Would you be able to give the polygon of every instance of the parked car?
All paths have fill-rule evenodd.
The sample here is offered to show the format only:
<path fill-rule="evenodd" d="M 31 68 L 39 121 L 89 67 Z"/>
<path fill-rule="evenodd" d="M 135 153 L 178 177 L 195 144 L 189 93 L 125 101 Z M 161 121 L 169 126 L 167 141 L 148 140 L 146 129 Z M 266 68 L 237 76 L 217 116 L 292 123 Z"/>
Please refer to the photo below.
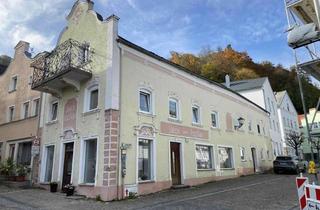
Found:
<path fill-rule="evenodd" d="M 304 162 L 300 160 L 299 159 L 298 157 L 290 156 L 278 156 L 277 155 L 276 160 L 273 161 L 273 167 L 274 173 L 279 174 L 277 173 L 284 172 L 293 172 L 297 174 L 300 172 L 305 172 L 306 170 L 306 166 Z"/>

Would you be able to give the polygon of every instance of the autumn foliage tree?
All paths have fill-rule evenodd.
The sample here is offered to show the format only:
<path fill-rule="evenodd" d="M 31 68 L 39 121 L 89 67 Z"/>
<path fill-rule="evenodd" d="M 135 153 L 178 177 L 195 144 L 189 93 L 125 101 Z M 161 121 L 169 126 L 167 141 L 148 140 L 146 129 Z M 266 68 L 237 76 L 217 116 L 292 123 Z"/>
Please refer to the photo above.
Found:
<path fill-rule="evenodd" d="M 239 52 L 235 50 L 229 45 L 223 49 L 219 48 L 216 50 L 204 49 L 197 55 L 189 53 L 185 53 L 171 52 L 170 60 L 175 63 L 180 65 L 188 69 L 193 72 L 205 77 L 211 80 L 222 83 L 225 79 L 225 75 L 228 74 L 232 80 L 252 79 L 262 77 L 268 77 L 274 91 L 278 91 L 287 90 L 288 93 L 299 113 L 303 113 L 303 110 L 299 92 L 299 88 L 295 69 L 287 70 L 281 64 L 275 65 L 268 61 L 264 61 L 260 63 L 254 62 L 247 52 Z M 306 75 L 302 80 L 307 108 L 310 108 L 315 106 L 320 95 L 320 90 L 312 85 L 311 82 Z"/>

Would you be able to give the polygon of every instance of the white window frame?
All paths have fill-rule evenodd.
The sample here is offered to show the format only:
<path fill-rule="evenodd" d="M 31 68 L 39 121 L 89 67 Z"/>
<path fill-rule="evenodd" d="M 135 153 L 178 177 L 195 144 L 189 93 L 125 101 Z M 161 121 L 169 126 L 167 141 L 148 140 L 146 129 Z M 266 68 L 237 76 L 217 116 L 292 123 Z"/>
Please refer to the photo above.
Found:
<path fill-rule="evenodd" d="M 45 180 L 46 167 L 47 165 L 46 166 L 47 160 L 47 147 L 53 146 L 54 147 L 53 160 L 52 170 L 51 179 L 52 182 L 53 178 L 53 174 L 55 166 L 56 147 L 56 145 L 54 144 L 47 144 L 43 146 L 43 150 L 42 157 L 43 163 L 41 169 L 41 173 L 40 182 L 44 183 L 48 183 Z"/>
<path fill-rule="evenodd" d="M 235 159 L 234 148 L 232 146 L 224 145 L 217 145 L 217 158 L 218 156 L 217 162 L 219 165 L 220 170 L 235 170 Z M 232 159 L 231 162 L 232 165 L 231 168 L 222 168 L 220 167 L 219 152 L 219 148 L 230 148 L 231 150 Z"/>
<path fill-rule="evenodd" d="M 36 98 L 32 100 L 32 115 L 30 116 L 38 116 L 40 113 L 39 114 L 40 110 L 40 106 L 41 106 L 40 102 L 40 98 Z M 36 101 L 38 101 L 38 113 L 36 113 L 36 109 L 35 111 L 36 107 Z"/>
<path fill-rule="evenodd" d="M 169 111 L 169 118 L 175 120 L 180 120 L 180 104 L 178 99 L 171 97 L 170 96 L 168 105 Z M 170 115 L 170 102 L 175 102 L 176 104 L 176 116 L 175 118 Z"/>
<path fill-rule="evenodd" d="M 240 160 L 244 162 L 246 161 L 246 151 L 245 147 L 242 146 L 241 145 L 239 150 L 240 152 Z"/>
<path fill-rule="evenodd" d="M 80 167 L 79 180 L 80 181 L 79 183 L 86 185 L 92 185 L 96 186 L 98 177 L 98 170 L 99 152 L 99 140 L 98 136 L 90 136 L 92 137 L 88 137 L 82 138 L 80 148 L 81 146 L 80 155 L 80 164 L 79 169 Z M 84 176 L 85 170 L 84 172 L 85 166 L 85 160 L 86 156 L 85 149 L 86 151 L 86 146 L 85 141 L 96 140 L 96 155 L 95 172 L 95 182 L 93 183 L 88 183 L 84 182 Z"/>
<path fill-rule="evenodd" d="M 9 92 L 13 92 L 17 90 L 18 79 L 18 75 L 13 75 L 10 80 L 9 88 Z M 13 85 L 15 84 L 13 82 L 15 78 L 16 80 L 15 88 Z"/>
<path fill-rule="evenodd" d="M 31 108 L 30 110 L 31 107 L 30 100 L 29 100 L 27 101 L 26 101 L 22 103 L 20 119 L 26 119 L 31 116 L 30 113 Z M 29 115 L 25 116 L 25 110 L 26 112 L 25 105 L 28 104 L 28 114 Z"/>
<path fill-rule="evenodd" d="M 211 128 L 219 128 L 220 127 L 219 118 L 219 113 L 216 111 L 211 111 L 210 117 L 211 119 L 210 123 L 211 121 L 210 125 L 211 123 Z M 212 115 L 215 115 L 216 125 L 217 126 L 213 126 L 212 123 Z"/>
<path fill-rule="evenodd" d="M 201 125 L 201 107 L 199 105 L 195 104 L 193 104 L 191 108 L 192 124 L 197 125 Z M 198 110 L 198 122 L 195 122 L 193 118 L 193 108 L 197 108 Z"/>
<path fill-rule="evenodd" d="M 211 168 L 205 169 L 198 169 L 197 163 L 197 159 L 196 154 L 195 152 L 195 160 L 196 166 L 195 166 L 197 171 L 204 171 L 215 170 L 215 162 L 214 145 L 212 144 L 199 143 L 195 142 L 194 148 L 196 152 L 196 146 L 197 147 L 198 146 L 205 146 L 210 148 L 211 160 L 211 166 L 212 164 Z"/>
<path fill-rule="evenodd" d="M 156 149 L 155 138 L 139 137 L 137 139 L 136 164 L 136 182 L 139 183 L 149 182 L 156 181 Z M 147 140 L 151 142 L 151 159 L 150 176 L 151 176 L 150 179 L 146 180 L 139 180 L 139 141 L 141 140 Z"/>
<path fill-rule="evenodd" d="M 140 113 L 142 113 L 152 115 L 154 112 L 154 96 L 153 91 L 150 90 L 145 88 L 140 88 L 138 92 L 138 109 Z M 141 92 L 147 94 L 149 94 L 149 111 L 145 111 L 140 109 L 141 105 L 140 107 L 140 94 Z"/>
<path fill-rule="evenodd" d="M 12 105 L 8 107 L 7 122 L 11 122 L 15 120 L 15 105 Z M 10 115 L 11 114 L 10 110 L 11 112 L 11 108 L 13 108 L 12 120 Z"/>
<path fill-rule="evenodd" d="M 92 85 L 87 88 L 86 87 L 85 96 L 84 109 L 84 113 L 86 112 L 90 112 L 96 110 L 100 109 L 99 108 L 99 100 L 100 102 L 99 97 L 100 91 L 99 86 L 98 84 L 94 84 Z M 91 95 L 92 91 L 96 91 L 94 90 L 98 90 L 98 103 L 96 108 L 92 109 L 90 109 Z"/>
<path fill-rule="evenodd" d="M 265 148 L 261 148 L 260 151 L 260 156 L 261 160 L 265 160 L 264 149 Z"/>
<path fill-rule="evenodd" d="M 55 100 L 51 102 L 50 105 L 49 110 L 50 108 L 48 118 L 48 122 L 54 122 L 58 120 L 59 110 L 59 104 L 58 100 Z M 52 114 L 53 109 L 52 111 L 53 104 L 54 104 L 57 103 L 57 115 L 55 119 L 52 119 L 52 115 L 53 113 Z"/>

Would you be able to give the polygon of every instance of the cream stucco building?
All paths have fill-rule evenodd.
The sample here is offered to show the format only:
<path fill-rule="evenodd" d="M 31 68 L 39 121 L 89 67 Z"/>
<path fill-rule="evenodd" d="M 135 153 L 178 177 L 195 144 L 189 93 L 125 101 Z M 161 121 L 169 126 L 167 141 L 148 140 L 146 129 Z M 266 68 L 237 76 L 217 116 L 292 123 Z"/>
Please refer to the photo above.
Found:
<path fill-rule="evenodd" d="M 211 181 L 239 176 L 269 169 L 272 165 L 273 156 L 271 139 L 269 133 L 269 113 L 261 107 L 222 85 L 202 78 L 171 62 L 126 40 L 118 35 L 118 24 L 119 18 L 113 15 L 105 19 L 95 12 L 91 1 L 77 1 L 67 18 L 67 27 L 61 32 L 57 47 L 53 52 L 39 54 L 32 65 L 34 69 L 32 88 L 46 93 L 43 102 L 43 112 L 40 125 L 42 132 L 41 162 L 39 183 L 43 186 L 52 181 L 57 181 L 61 187 L 69 183 L 75 184 L 77 193 L 93 197 L 100 196 L 104 200 L 120 199 L 132 193 L 144 194 L 159 191 L 175 185 L 194 185 Z"/>

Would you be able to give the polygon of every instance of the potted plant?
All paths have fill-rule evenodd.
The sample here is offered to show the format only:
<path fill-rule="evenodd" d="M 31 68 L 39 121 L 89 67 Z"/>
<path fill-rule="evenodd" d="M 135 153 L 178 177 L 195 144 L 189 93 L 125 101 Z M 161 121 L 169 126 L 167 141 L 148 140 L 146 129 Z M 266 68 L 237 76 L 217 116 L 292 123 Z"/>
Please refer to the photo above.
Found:
<path fill-rule="evenodd" d="M 53 192 L 57 192 L 58 183 L 56 182 L 50 182 L 50 192 L 55 193 Z"/>
<path fill-rule="evenodd" d="M 72 184 L 68 184 L 64 186 L 64 189 L 66 193 L 66 196 L 72 196 L 74 193 L 75 188 Z"/>
<path fill-rule="evenodd" d="M 25 181 L 25 176 L 26 176 L 28 172 L 28 168 L 24 165 L 20 165 L 22 164 L 16 166 L 16 174 L 15 181 L 16 181 L 20 182 Z"/>
<path fill-rule="evenodd" d="M 5 162 L 0 165 L 0 173 L 6 176 L 9 181 L 15 181 L 15 177 L 14 175 L 15 169 L 15 165 L 12 159 L 10 158 L 8 158 Z"/>

